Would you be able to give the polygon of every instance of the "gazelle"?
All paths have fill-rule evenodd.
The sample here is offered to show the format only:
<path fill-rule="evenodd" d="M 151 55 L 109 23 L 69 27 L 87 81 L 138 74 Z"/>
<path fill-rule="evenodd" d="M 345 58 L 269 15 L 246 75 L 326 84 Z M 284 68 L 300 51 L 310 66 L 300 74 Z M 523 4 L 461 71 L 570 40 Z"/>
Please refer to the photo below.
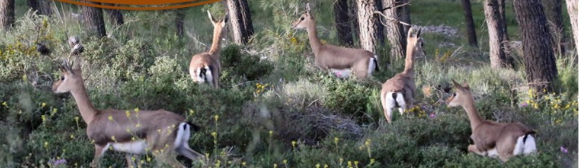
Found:
<path fill-rule="evenodd" d="M 407 45 L 405 63 L 405 67 L 403 72 L 397 74 L 383 83 L 381 92 L 380 96 L 385 116 L 388 122 L 391 123 L 392 111 L 394 107 L 399 107 L 399 111 L 402 116 L 405 110 L 414 106 L 414 96 L 416 91 L 416 87 L 414 78 L 415 74 L 414 69 L 414 59 L 418 57 L 424 57 L 425 55 L 422 38 L 420 37 L 421 29 L 415 30 L 412 26 L 409 30 L 407 38 Z"/>
<path fill-rule="evenodd" d="M 468 146 L 468 151 L 484 156 L 497 157 L 498 155 L 501 160 L 505 162 L 514 155 L 523 154 L 529 154 L 537 151 L 535 140 L 532 134 L 536 134 L 533 130 L 519 122 L 513 123 L 499 123 L 492 121 L 482 119 L 479 115 L 474 104 L 474 100 L 467 82 L 462 86 L 453 80 L 453 82 L 456 92 L 446 102 L 448 107 L 460 106 L 464 108 L 469 118 L 472 132 L 471 138 L 475 144 Z"/>
<path fill-rule="evenodd" d="M 197 131 L 198 127 L 192 124 L 187 123 L 184 117 L 174 113 L 164 110 L 149 111 L 129 110 L 128 111 L 111 109 L 105 110 L 99 110 L 95 108 L 89 99 L 83 80 L 78 54 L 72 68 L 67 60 L 63 65 L 60 80 L 54 83 L 52 90 L 56 93 L 63 93 L 70 92 L 77 104 L 81 116 L 87 125 L 86 133 L 88 137 L 94 145 L 95 149 L 94 158 L 91 163 L 91 167 L 97 167 L 100 159 L 107 149 L 111 149 L 127 153 L 125 157 L 129 167 L 135 167 L 131 157 L 132 155 L 139 154 L 152 153 L 155 157 L 176 167 L 185 167 L 175 159 L 175 153 L 181 154 L 190 159 L 202 159 L 205 157 L 189 147 L 188 142 L 191 130 Z M 76 51 L 71 51 L 71 54 Z"/>
<path fill-rule="evenodd" d="M 211 14 L 208 10 L 207 12 L 210 20 L 214 27 L 212 44 L 210 50 L 207 52 L 197 54 L 192 57 L 189 67 L 189 72 L 194 82 L 203 83 L 210 83 L 213 87 L 218 88 L 219 86 L 219 80 L 221 69 L 220 55 L 220 51 L 221 39 L 224 33 L 225 27 L 228 20 L 228 14 L 226 13 L 225 17 L 221 21 L 217 21 Z"/>
<path fill-rule="evenodd" d="M 310 45 L 313 51 L 315 58 L 315 65 L 324 70 L 329 70 L 335 74 L 340 78 L 349 78 L 352 72 L 357 79 L 365 79 L 371 76 L 372 72 L 376 70 L 378 71 L 377 56 L 369 51 L 362 49 L 346 48 L 332 45 L 322 44 L 317 34 L 316 22 L 314 18 L 311 14 L 309 4 L 307 4 L 305 13 L 301 15 L 301 17 L 292 24 L 293 29 L 306 29 L 309 39 Z"/>

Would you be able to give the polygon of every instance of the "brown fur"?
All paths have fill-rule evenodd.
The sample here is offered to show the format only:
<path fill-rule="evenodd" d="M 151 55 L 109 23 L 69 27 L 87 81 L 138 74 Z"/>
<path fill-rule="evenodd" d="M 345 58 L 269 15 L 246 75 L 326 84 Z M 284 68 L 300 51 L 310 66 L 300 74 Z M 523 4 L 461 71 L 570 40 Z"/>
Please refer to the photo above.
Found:
<path fill-rule="evenodd" d="M 391 92 L 398 93 L 402 93 L 407 106 L 401 108 L 406 109 L 412 108 L 414 105 L 414 96 L 416 91 L 416 87 L 414 79 L 414 59 L 419 56 L 419 54 L 425 55 L 422 46 L 422 39 L 418 36 L 420 36 L 420 28 L 414 36 L 413 33 L 413 27 L 409 31 L 407 39 L 407 48 L 405 62 L 405 68 L 403 72 L 397 74 L 383 83 L 381 91 L 381 102 L 384 110 L 384 114 L 389 124 L 391 121 L 391 117 L 387 113 L 387 108 L 385 102 L 385 97 L 387 93 Z"/>
<path fill-rule="evenodd" d="M 365 79 L 369 77 L 368 71 L 369 61 L 374 58 L 374 54 L 367 50 L 342 47 L 331 45 L 321 43 L 317 35 L 316 22 L 314 18 L 310 13 L 310 9 L 307 4 L 307 11 L 297 20 L 292 24 L 294 29 L 305 29 L 307 30 L 311 47 L 315 56 L 315 65 L 323 70 L 336 69 L 351 69 L 357 79 Z M 377 64 L 375 70 L 379 69 Z"/>
<path fill-rule="evenodd" d="M 61 79 L 53 84 L 53 92 L 60 93 L 70 92 L 75 100 L 83 119 L 87 125 L 86 131 L 88 138 L 95 144 L 95 154 L 91 166 L 96 167 L 108 143 L 119 143 L 130 142 L 134 140 L 145 139 L 148 145 L 149 151 L 153 153 L 156 158 L 162 159 L 175 167 L 184 167 L 173 157 L 175 154 L 173 144 L 176 138 L 177 128 L 181 122 L 186 122 L 184 117 L 168 111 L 163 110 L 151 111 L 136 111 L 130 110 L 128 117 L 126 111 L 120 110 L 98 110 L 93 106 L 88 97 L 83 81 L 80 65 L 76 68 L 72 68 L 65 63 Z M 204 156 L 188 148 L 177 147 L 176 151 L 191 159 L 203 158 Z M 134 166 L 131 159 L 132 153 L 125 156 L 129 166 Z M 78 57 L 76 63 L 79 64 Z"/>
<path fill-rule="evenodd" d="M 456 82 L 454 80 L 453 82 L 457 92 L 447 100 L 447 105 L 450 107 L 457 106 L 461 106 L 465 109 L 470 121 L 472 132 L 471 138 L 474 142 L 474 144 L 468 146 L 468 151 L 482 155 L 483 155 L 489 150 L 496 148 L 498 152 L 499 156 L 502 161 L 506 161 L 513 156 L 513 151 L 517 142 L 518 137 L 529 134 L 535 134 L 533 130 L 519 122 L 511 123 L 498 123 L 493 121 L 485 120 L 480 117 L 475 107 L 473 98 L 469 89 L 469 87 L 466 82 L 463 87 Z"/>
<path fill-rule="evenodd" d="M 220 60 L 221 38 L 223 35 L 228 17 L 227 13 L 224 18 L 220 21 L 216 21 L 208 10 L 208 16 L 210 20 L 214 27 L 213 38 L 212 44 L 210 50 L 207 52 L 197 54 L 193 56 L 190 62 L 189 68 L 189 72 L 194 82 L 199 82 L 195 76 L 197 73 L 198 75 L 197 69 L 200 68 L 209 67 L 212 74 L 213 80 L 211 84 L 214 88 L 219 88 L 219 80 L 220 74 L 222 69 Z"/>

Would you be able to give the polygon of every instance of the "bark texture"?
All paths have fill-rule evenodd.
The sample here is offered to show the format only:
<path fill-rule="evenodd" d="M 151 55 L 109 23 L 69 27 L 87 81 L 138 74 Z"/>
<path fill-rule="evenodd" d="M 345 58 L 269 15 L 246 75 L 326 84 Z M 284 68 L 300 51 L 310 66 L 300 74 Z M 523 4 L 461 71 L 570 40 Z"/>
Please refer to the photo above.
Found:
<path fill-rule="evenodd" d="M 385 23 L 385 29 L 390 46 L 390 56 L 399 59 L 405 58 L 405 52 L 406 42 L 405 31 L 402 25 L 397 22 L 385 19 L 382 23 Z M 399 14 L 398 8 L 391 8 L 383 11 L 383 14 L 393 19 L 402 20 Z M 401 4 L 401 0 L 383 0 L 383 9 L 396 6 L 397 4 Z"/>
<path fill-rule="evenodd" d="M 506 44 L 504 39 L 505 35 L 503 22 L 499 10 L 499 5 L 498 0 L 485 0 L 483 4 L 484 6 L 484 11 L 488 30 L 489 38 L 489 51 L 491 67 L 496 68 L 500 68 L 511 67 L 512 65 L 507 56 L 505 52 L 505 48 Z"/>
<path fill-rule="evenodd" d="M 545 16 L 543 10 L 542 4 L 540 0 L 514 0 L 513 3 L 516 16 L 521 33 L 524 56 L 524 60 L 526 72 L 526 76 L 529 86 L 539 92 L 544 90 L 549 91 L 553 91 L 552 82 L 556 81 L 558 72 L 557 71 L 554 54 L 552 48 L 552 42 L 550 34 L 550 30 Z"/>
<path fill-rule="evenodd" d="M 470 0 L 460 0 L 462 1 L 462 5 L 464 10 L 464 14 L 466 26 L 466 33 L 468 40 L 469 44 L 474 47 L 478 47 L 477 38 L 475 29 L 475 25 L 473 19 Z"/>
<path fill-rule="evenodd" d="M 376 9 L 376 4 L 377 4 L 375 0 L 357 0 L 357 11 L 358 21 L 359 33 L 359 37 L 361 48 L 365 49 L 374 53 L 376 53 L 376 47 L 378 43 L 376 42 L 381 38 L 379 37 L 380 33 L 378 24 L 377 26 L 378 21 L 378 17 L 373 14 Z"/>
<path fill-rule="evenodd" d="M 554 47 L 554 54 L 558 55 L 562 55 L 564 50 L 563 45 L 561 45 L 564 41 L 564 33 L 563 35 L 564 29 L 562 11 L 562 0 L 543 0 L 544 9 L 545 11 L 544 12 L 546 16 L 548 21 L 548 25 L 550 26 L 552 34 L 554 44 L 553 49 Z"/>
<path fill-rule="evenodd" d="M 578 5 L 578 0 L 566 0 L 566 2 L 568 13 L 570 18 L 573 36 L 575 45 L 576 45 L 577 55 L 579 51 L 580 53 L 580 45 L 578 29 L 578 10 L 579 12 Z"/>
<path fill-rule="evenodd" d="M 15 15 L 14 11 L 15 7 L 15 1 L 13 0 L 0 0 L 0 24 L 4 30 L 7 30 L 14 24 L 15 20 Z"/>
<path fill-rule="evenodd" d="M 185 9 L 176 9 L 175 25 L 176 27 L 176 34 L 179 38 L 183 38 L 185 34 L 184 27 Z"/>
<path fill-rule="evenodd" d="M 348 0 L 337 0 L 333 5 L 334 10 L 335 22 L 335 26 L 337 30 L 337 36 L 340 44 L 342 45 L 351 46 L 354 44 L 353 41 L 350 18 L 349 15 L 349 7 Z"/>
<path fill-rule="evenodd" d="M 99 37 L 105 37 L 106 35 L 106 31 L 105 26 L 102 9 L 88 6 L 81 6 L 85 27 L 88 29 L 89 33 L 97 35 Z M 99 4 L 99 3 L 92 2 L 88 2 L 88 3 L 92 3 Z"/>
<path fill-rule="evenodd" d="M 247 0 L 226 0 L 227 7 L 229 11 L 229 16 L 231 20 L 230 24 L 234 39 L 234 42 L 239 45 L 243 45 L 247 44 L 254 32 L 251 17 L 249 6 Z"/>
<path fill-rule="evenodd" d="M 110 9 L 105 9 L 105 10 L 109 17 L 109 19 L 113 25 L 120 26 L 124 24 L 124 17 L 121 11 L 120 10 Z M 108 4 L 111 5 L 113 4 Z"/>

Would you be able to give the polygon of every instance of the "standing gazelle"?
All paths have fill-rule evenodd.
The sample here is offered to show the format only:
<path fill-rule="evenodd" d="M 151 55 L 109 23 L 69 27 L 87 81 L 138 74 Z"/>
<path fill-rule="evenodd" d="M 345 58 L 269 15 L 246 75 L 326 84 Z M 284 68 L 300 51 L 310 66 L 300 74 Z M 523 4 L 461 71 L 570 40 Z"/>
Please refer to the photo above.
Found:
<path fill-rule="evenodd" d="M 189 67 L 189 72 L 194 82 L 203 83 L 210 83 L 213 87 L 218 88 L 219 86 L 219 79 L 221 71 L 220 52 L 221 39 L 224 33 L 225 27 L 228 20 L 228 14 L 226 13 L 225 17 L 221 21 L 217 21 L 211 14 L 208 10 L 207 12 L 210 20 L 214 27 L 212 44 L 210 50 L 207 52 L 197 54 L 192 57 Z"/>
<path fill-rule="evenodd" d="M 295 29 L 306 29 L 308 34 L 310 45 L 313 51 L 315 58 L 315 65 L 324 70 L 329 70 L 341 78 L 348 78 L 352 72 L 357 79 L 365 79 L 370 76 L 374 70 L 378 70 L 377 57 L 369 51 L 362 49 L 347 48 L 324 44 L 322 44 L 317 34 L 316 22 L 314 18 L 311 14 L 309 4 L 306 4 L 306 12 L 297 20 L 291 25 Z"/>
<path fill-rule="evenodd" d="M 95 145 L 95 152 L 91 167 L 97 167 L 101 157 L 109 147 L 114 150 L 128 153 L 125 156 L 129 167 L 135 167 L 131 157 L 133 155 L 152 153 L 156 158 L 168 163 L 175 167 L 185 167 L 175 159 L 175 154 L 178 153 L 192 160 L 197 159 L 204 158 L 204 156 L 192 150 L 188 144 L 191 129 L 197 131 L 197 126 L 187 123 L 184 117 L 165 110 L 150 111 L 128 110 L 129 111 L 112 109 L 104 110 L 99 110 L 95 108 L 89 99 L 83 80 L 80 64 L 80 59 L 77 55 L 72 68 L 67 60 L 63 65 L 60 80 L 55 83 L 52 88 L 55 93 L 63 93 L 70 92 L 77 104 L 80 113 L 87 126 L 86 132 L 89 139 Z M 71 51 L 71 54 L 76 51 Z"/>
<path fill-rule="evenodd" d="M 469 119 L 472 133 L 471 138 L 475 144 L 468 146 L 468 151 L 484 156 L 495 157 L 499 155 L 500 159 L 505 162 L 514 155 L 523 154 L 529 154 L 534 152 L 537 150 L 535 140 L 532 134 L 536 134 L 533 130 L 519 122 L 513 123 L 498 123 L 493 121 L 485 120 L 481 117 L 479 115 L 475 107 L 474 100 L 467 82 L 462 86 L 453 80 L 453 82 L 456 92 L 446 102 L 448 107 L 452 107 L 459 106 L 463 107 L 467 114 Z"/>
<path fill-rule="evenodd" d="M 418 57 L 422 57 L 426 55 L 423 48 L 423 42 L 420 36 L 421 32 L 420 28 L 414 32 L 415 29 L 413 27 L 408 30 L 407 45 L 405 63 L 404 71 L 395 75 L 395 76 L 389 79 L 382 85 L 382 89 L 380 95 L 381 101 L 382 107 L 383 105 L 384 114 L 388 122 L 391 123 L 392 111 L 394 107 L 399 107 L 399 111 L 402 116 L 404 111 L 414 106 L 414 98 L 416 87 L 414 78 L 415 74 L 414 69 L 414 59 Z"/>

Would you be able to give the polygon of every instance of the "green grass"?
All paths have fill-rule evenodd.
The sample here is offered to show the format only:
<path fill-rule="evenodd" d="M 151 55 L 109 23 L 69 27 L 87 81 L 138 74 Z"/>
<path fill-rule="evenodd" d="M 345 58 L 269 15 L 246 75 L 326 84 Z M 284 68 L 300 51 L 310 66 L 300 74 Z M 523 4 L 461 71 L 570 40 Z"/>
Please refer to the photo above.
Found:
<path fill-rule="evenodd" d="M 66 38 L 71 35 L 80 36 L 85 47 L 83 74 L 90 98 L 98 109 L 138 109 L 146 110 L 165 109 L 186 116 L 187 120 L 201 126 L 203 130 L 193 133 L 189 143 L 192 148 L 209 156 L 205 167 L 417 167 L 577 167 L 578 139 L 578 68 L 573 56 L 558 59 L 559 80 L 558 93 L 548 93 L 539 97 L 528 91 L 523 70 L 491 69 L 485 52 L 486 34 L 481 3 L 474 2 L 473 9 L 482 49 L 447 47 L 438 47 L 438 43 L 453 43 L 459 46 L 467 44 L 466 39 L 460 35 L 456 38 L 424 32 L 428 56 L 417 60 L 416 71 L 416 84 L 419 92 L 415 97 L 418 107 L 403 115 L 396 114 L 391 125 L 386 124 L 379 100 L 380 83 L 402 70 L 402 61 L 393 60 L 390 66 L 375 74 L 371 83 L 334 78 L 314 67 L 305 31 L 290 30 L 290 24 L 304 8 L 303 0 L 283 1 L 249 1 L 256 35 L 251 44 L 244 47 L 225 45 L 222 51 L 223 70 L 220 90 L 193 83 L 187 72 L 187 66 L 192 55 L 207 49 L 189 37 L 180 40 L 174 36 L 173 11 L 143 12 L 125 11 L 126 24 L 116 29 L 108 24 L 109 38 L 99 40 L 89 37 L 81 24 L 68 15 L 77 8 L 56 2 L 63 17 L 46 18 L 27 14 L 21 1 L 17 3 L 18 24 L 10 32 L 0 34 L 0 137 L 0 164 L 4 167 L 86 167 L 93 158 L 93 148 L 85 133 L 86 126 L 80 117 L 76 104 L 69 94 L 56 94 L 51 91 L 51 84 L 59 77 L 58 70 L 59 58 L 67 55 Z M 469 82 L 476 100 L 476 107 L 485 119 L 503 122 L 520 121 L 535 129 L 539 153 L 528 156 L 518 156 L 503 164 L 499 159 L 481 157 L 467 152 L 471 132 L 465 111 L 460 108 L 449 108 L 438 102 L 450 95 L 446 94 L 429 95 L 419 91 L 425 86 L 449 86 L 451 79 Z M 412 17 L 414 25 L 447 25 L 465 32 L 460 1 L 421 0 L 412 2 Z M 212 27 L 207 18 L 206 10 L 210 10 L 217 17 L 223 16 L 223 3 L 186 9 L 186 29 L 201 43 L 210 44 Z M 332 0 L 311 1 L 321 37 L 331 44 L 337 44 L 333 25 Z M 121 153 L 108 151 L 101 163 L 105 167 L 124 167 L 125 163 Z M 32 46 L 36 40 L 47 42 L 54 49 L 52 58 L 37 55 Z M 508 12 L 510 37 L 516 41 L 518 32 L 511 8 L 508 4 Z M 145 167 L 158 167 L 151 155 L 140 156 Z M 191 167 L 202 167 L 200 162 L 192 163 L 180 157 L 180 161 Z M 379 47 L 379 55 L 387 56 L 388 47 Z M 64 158 L 68 163 L 54 166 L 54 161 Z"/>

